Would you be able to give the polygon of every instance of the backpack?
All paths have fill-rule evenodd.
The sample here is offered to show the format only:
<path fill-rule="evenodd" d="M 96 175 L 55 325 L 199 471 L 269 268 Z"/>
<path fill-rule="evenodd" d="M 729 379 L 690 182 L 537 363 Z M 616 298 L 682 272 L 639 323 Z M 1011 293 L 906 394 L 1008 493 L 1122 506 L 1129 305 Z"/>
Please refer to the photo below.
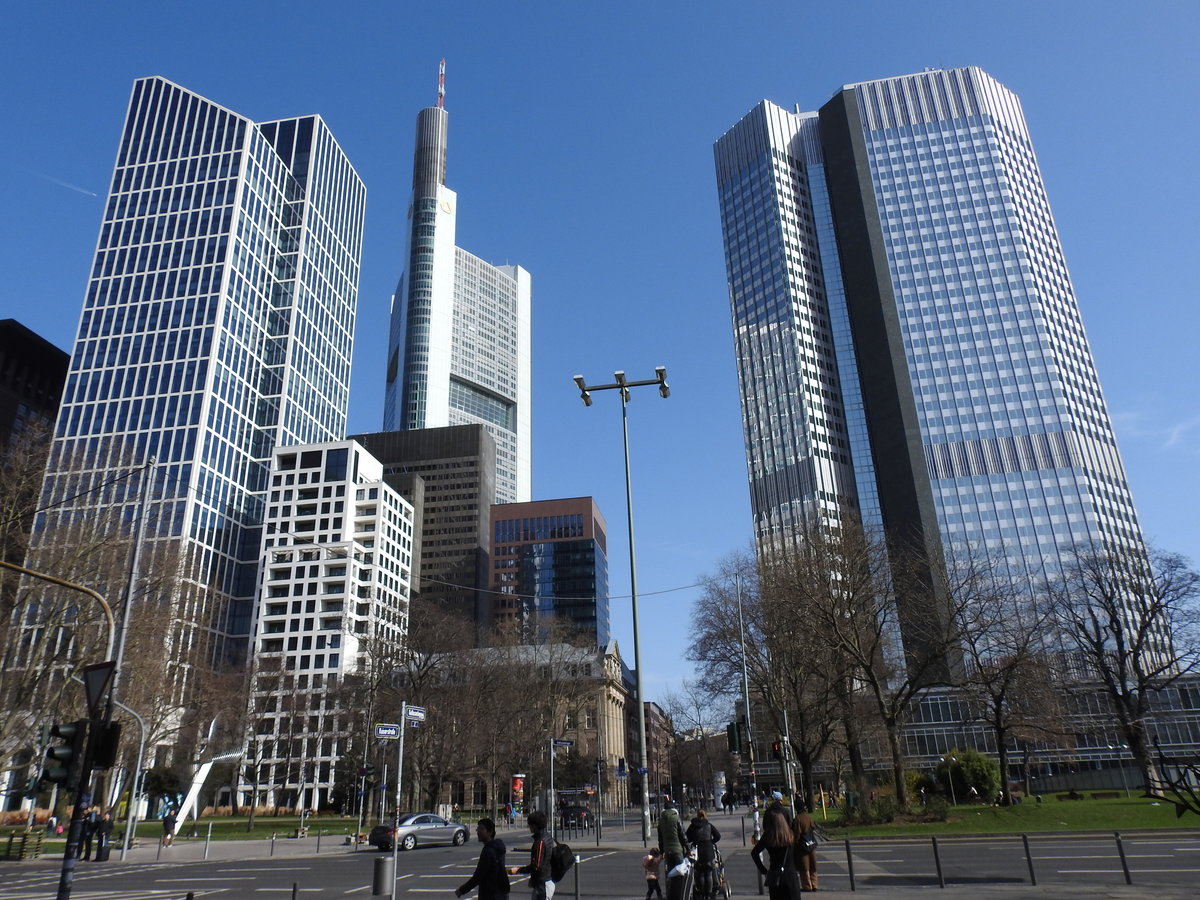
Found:
<path fill-rule="evenodd" d="M 556 842 L 550 854 L 550 862 L 551 880 L 556 883 L 560 881 L 575 863 L 575 856 L 569 845 L 561 842 Z"/>
<path fill-rule="evenodd" d="M 818 845 L 819 840 L 816 834 L 815 830 L 811 829 L 804 833 L 802 840 L 802 848 L 804 853 L 809 853 L 815 850 Z"/>

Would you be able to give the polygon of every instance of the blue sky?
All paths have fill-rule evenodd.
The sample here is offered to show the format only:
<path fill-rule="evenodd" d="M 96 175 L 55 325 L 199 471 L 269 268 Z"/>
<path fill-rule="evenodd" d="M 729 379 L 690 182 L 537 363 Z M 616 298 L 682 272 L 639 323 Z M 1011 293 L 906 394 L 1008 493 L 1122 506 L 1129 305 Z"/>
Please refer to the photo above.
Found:
<path fill-rule="evenodd" d="M 584 409 L 570 376 L 608 382 L 616 368 L 643 379 L 665 364 L 673 394 L 666 402 L 644 388 L 629 405 L 643 652 L 650 696 L 686 677 L 692 585 L 725 554 L 750 544 L 749 509 L 711 150 L 712 142 L 762 98 L 814 110 L 844 83 L 940 67 L 979 65 L 1019 94 L 1025 108 L 1145 530 L 1154 542 L 1200 561 L 1200 407 L 1195 342 L 1200 330 L 1197 290 L 1198 4 L 1183 2 L 842 2 L 500 2 L 382 3 L 160 2 L 8 4 L 0 43 L 5 138 L 0 144 L 0 202 L 4 211 L 0 316 L 16 318 L 67 350 L 71 347 L 130 85 L 137 76 L 162 75 L 256 120 L 319 112 L 325 118 L 368 186 L 368 204 L 349 430 L 379 428 L 389 298 L 400 272 L 415 113 L 435 101 L 437 60 L 446 57 L 450 138 L 447 182 L 459 195 L 458 244 L 493 263 L 520 263 L 533 276 L 534 497 L 595 496 L 609 521 L 612 593 L 627 596 L 628 576 L 619 402 L 611 391 Z M 628 601 L 613 599 L 613 629 L 628 659 L 633 655 Z"/>

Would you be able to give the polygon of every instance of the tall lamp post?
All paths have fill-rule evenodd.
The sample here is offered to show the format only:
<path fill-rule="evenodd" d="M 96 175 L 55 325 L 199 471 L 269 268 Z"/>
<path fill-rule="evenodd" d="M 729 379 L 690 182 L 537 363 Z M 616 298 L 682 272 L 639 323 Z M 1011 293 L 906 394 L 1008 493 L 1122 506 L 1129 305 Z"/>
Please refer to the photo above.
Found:
<path fill-rule="evenodd" d="M 666 380 L 666 368 L 659 365 L 654 379 L 629 381 L 623 370 L 614 372 L 615 383 L 600 385 L 587 385 L 582 375 L 573 376 L 574 383 L 579 388 L 584 405 L 590 407 L 592 403 L 591 392 L 614 389 L 620 392 L 623 435 L 630 565 L 631 598 L 634 650 L 635 684 L 637 703 L 639 766 L 642 790 L 642 835 L 644 847 L 648 845 L 651 831 L 648 776 L 648 763 L 643 686 L 643 670 L 640 658 L 640 640 L 637 595 L 636 562 L 632 502 L 627 406 L 630 396 L 629 387 L 657 385 L 661 397 L 668 398 L 670 393 Z"/>

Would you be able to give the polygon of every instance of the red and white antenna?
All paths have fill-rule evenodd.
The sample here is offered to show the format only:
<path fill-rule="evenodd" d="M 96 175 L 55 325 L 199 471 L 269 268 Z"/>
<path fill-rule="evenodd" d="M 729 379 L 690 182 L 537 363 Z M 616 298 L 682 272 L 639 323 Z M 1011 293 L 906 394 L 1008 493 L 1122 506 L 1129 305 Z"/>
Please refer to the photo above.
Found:
<path fill-rule="evenodd" d="M 438 108 L 444 108 L 445 90 L 445 58 L 440 61 L 439 67 L 437 105 Z"/>

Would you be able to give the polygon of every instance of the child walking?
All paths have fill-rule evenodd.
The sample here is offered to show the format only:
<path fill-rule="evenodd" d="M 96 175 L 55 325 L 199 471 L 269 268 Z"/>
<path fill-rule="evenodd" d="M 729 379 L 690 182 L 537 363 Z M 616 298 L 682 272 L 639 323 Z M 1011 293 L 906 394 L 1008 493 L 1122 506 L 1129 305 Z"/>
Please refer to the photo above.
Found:
<path fill-rule="evenodd" d="M 646 900 L 650 900 L 656 893 L 658 898 L 662 900 L 663 896 L 659 881 L 659 874 L 662 858 L 661 850 L 654 846 L 642 860 L 647 886 Z"/>

